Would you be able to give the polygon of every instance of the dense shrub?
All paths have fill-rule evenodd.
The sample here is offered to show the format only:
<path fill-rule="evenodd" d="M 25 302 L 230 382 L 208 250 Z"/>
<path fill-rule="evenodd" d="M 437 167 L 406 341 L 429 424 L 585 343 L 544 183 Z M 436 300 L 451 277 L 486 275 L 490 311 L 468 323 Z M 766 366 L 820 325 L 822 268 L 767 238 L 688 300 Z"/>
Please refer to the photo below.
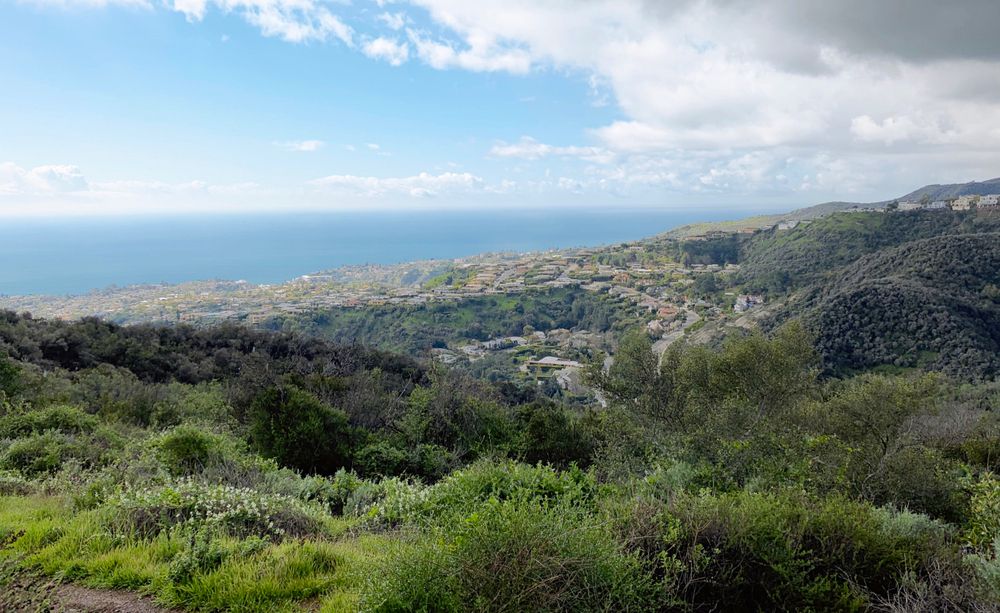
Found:
<path fill-rule="evenodd" d="M 1000 539 L 1000 481 L 991 473 L 984 473 L 971 487 L 971 495 L 969 514 L 969 524 L 965 533 L 966 540 L 974 547 L 985 550 L 992 546 L 994 542 Z"/>
<path fill-rule="evenodd" d="M 645 514 L 639 513 L 625 522 L 648 526 L 631 539 L 646 560 L 664 578 L 673 599 L 695 610 L 713 610 L 719 602 L 741 602 L 747 610 L 862 610 L 875 599 L 892 596 L 909 576 L 927 577 L 937 565 L 947 565 L 954 576 L 962 577 L 962 564 L 953 528 L 924 516 L 906 512 L 898 513 L 836 498 L 814 502 L 800 494 L 769 495 L 740 492 L 726 495 L 679 496 Z"/>
<path fill-rule="evenodd" d="M 0 469 L 17 469 L 29 477 L 56 471 L 67 461 L 75 460 L 88 467 L 98 467 L 110 461 L 109 450 L 120 445 L 120 440 L 111 432 L 103 429 L 99 432 L 88 435 L 78 435 L 68 434 L 53 430 L 16 439 L 0 454 Z"/>
<path fill-rule="evenodd" d="M 371 583 L 363 607 L 373 611 L 451 610 L 506 611 L 596 611 L 650 609 L 655 602 L 652 579 L 643 570 L 637 557 L 624 553 L 611 541 L 598 523 L 572 507 L 546 505 L 536 500 L 491 500 L 462 521 L 450 522 L 441 527 L 434 538 L 425 539 L 391 557 Z"/>
<path fill-rule="evenodd" d="M 79 434 L 92 432 L 96 429 L 99 423 L 97 418 L 86 413 L 77 407 L 58 405 L 39 409 L 14 411 L 0 417 L 0 438 L 15 438 L 33 434 L 39 434 L 51 430 L 55 430 L 68 434 Z"/>
<path fill-rule="evenodd" d="M 572 464 L 585 466 L 589 464 L 596 442 L 584 422 L 564 407 L 548 402 L 535 402 L 518 408 L 518 417 L 522 425 L 523 433 L 520 454 L 523 460 L 532 464 L 542 462 L 565 468 Z"/>
<path fill-rule="evenodd" d="M 204 527 L 237 537 L 257 536 L 278 539 L 322 534 L 324 530 L 324 513 L 320 507 L 290 497 L 277 495 L 263 495 L 253 490 L 222 486 L 212 486 L 189 480 L 183 480 L 170 485 L 127 492 L 110 501 L 116 516 L 116 530 L 121 533 L 133 533 L 144 536 L 150 536 L 177 528 L 198 529 Z"/>
<path fill-rule="evenodd" d="M 260 452 L 286 466 L 313 473 L 332 474 L 351 463 L 352 444 L 355 434 L 344 413 L 324 404 L 311 394 L 295 387 L 283 386 L 270 389 L 259 395 L 252 405 L 249 417 L 249 427 L 251 440 Z"/>
<path fill-rule="evenodd" d="M 219 464 L 227 461 L 244 462 L 249 460 L 241 442 L 226 436 L 215 434 L 191 425 L 182 425 L 164 433 L 153 440 L 151 446 L 155 449 L 157 458 L 173 476 L 190 475 L 204 470 L 212 464 Z"/>

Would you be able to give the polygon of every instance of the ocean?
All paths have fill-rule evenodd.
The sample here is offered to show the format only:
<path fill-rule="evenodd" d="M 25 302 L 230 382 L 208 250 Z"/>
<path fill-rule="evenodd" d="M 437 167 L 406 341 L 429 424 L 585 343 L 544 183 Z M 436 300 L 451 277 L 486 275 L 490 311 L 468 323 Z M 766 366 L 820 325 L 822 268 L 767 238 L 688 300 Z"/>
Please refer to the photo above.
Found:
<path fill-rule="evenodd" d="M 462 257 L 484 252 L 527 251 L 609 244 L 651 236 L 687 223 L 739 218 L 763 212 L 734 209 L 602 209 L 497 211 L 401 212 L 223 215 L 54 219 L 0 219 L 0 294 L 75 294 L 116 285 L 215 279 L 244 280 L 255 283 L 277 283 L 308 273 L 350 264 L 395 263 L 422 259 Z"/>

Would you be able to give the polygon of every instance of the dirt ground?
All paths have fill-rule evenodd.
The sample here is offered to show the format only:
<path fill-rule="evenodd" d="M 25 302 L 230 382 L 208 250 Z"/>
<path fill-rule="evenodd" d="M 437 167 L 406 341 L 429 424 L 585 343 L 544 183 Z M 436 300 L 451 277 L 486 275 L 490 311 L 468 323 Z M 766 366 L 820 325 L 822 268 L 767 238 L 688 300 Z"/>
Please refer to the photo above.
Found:
<path fill-rule="evenodd" d="M 44 577 L 21 573 L 14 574 L 8 573 L 0 584 L 0 612 L 61 613 L 172 613 L 172 610 L 157 605 L 150 599 L 131 592 L 116 590 L 98 590 L 70 584 L 61 584 Z"/>

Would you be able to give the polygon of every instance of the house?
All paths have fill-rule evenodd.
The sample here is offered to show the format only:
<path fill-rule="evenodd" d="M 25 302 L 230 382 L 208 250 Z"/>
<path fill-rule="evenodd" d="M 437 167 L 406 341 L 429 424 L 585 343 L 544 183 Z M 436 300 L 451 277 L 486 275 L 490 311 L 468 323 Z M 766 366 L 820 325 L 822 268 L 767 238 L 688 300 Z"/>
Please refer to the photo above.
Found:
<path fill-rule="evenodd" d="M 990 194 L 986 195 L 979 196 L 978 207 L 981 208 L 995 208 L 1000 207 L 1000 194 Z"/>
<path fill-rule="evenodd" d="M 776 226 L 777 230 L 789 230 L 794 228 L 800 223 L 796 220 L 789 220 L 787 221 L 783 221 L 779 222 Z"/>
<path fill-rule="evenodd" d="M 667 305 L 669 306 L 663 306 L 658 309 L 657 314 L 658 318 L 671 318 L 675 316 L 679 311 L 678 307 Z"/>
<path fill-rule="evenodd" d="M 944 200 L 939 200 L 927 204 L 924 208 L 928 210 L 944 210 L 949 208 L 949 202 Z"/>
<path fill-rule="evenodd" d="M 548 356 L 537 360 L 532 360 L 528 362 L 528 367 L 534 367 L 538 369 L 551 369 L 574 368 L 578 368 L 582 366 L 582 364 L 576 361 L 563 359 L 552 356 Z"/>
<path fill-rule="evenodd" d="M 753 307 L 764 303 L 764 298 L 760 295 L 738 295 L 733 308 L 734 312 L 741 313 L 746 311 Z"/>
<path fill-rule="evenodd" d="M 959 211 L 970 210 L 978 199 L 978 196 L 972 195 L 967 195 L 956 198 L 952 203 L 951 210 Z"/>
<path fill-rule="evenodd" d="M 898 202 L 898 211 L 906 211 L 917 210 L 923 207 L 919 202 L 908 201 Z"/>

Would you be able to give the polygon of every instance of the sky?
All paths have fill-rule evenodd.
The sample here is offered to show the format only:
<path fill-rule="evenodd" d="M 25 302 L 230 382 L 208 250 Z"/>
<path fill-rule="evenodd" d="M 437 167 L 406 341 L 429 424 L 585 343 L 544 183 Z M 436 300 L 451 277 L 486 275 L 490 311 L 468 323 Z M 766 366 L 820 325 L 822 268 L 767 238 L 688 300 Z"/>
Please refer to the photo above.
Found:
<path fill-rule="evenodd" d="M 924 184 L 982 180 L 1000 176 L 1000 6 L 998 0 L 488 0 L 0 0 L 0 217 L 214 212 L 577 207 L 791 208 L 831 200 L 872 201 L 898 197 Z"/>

